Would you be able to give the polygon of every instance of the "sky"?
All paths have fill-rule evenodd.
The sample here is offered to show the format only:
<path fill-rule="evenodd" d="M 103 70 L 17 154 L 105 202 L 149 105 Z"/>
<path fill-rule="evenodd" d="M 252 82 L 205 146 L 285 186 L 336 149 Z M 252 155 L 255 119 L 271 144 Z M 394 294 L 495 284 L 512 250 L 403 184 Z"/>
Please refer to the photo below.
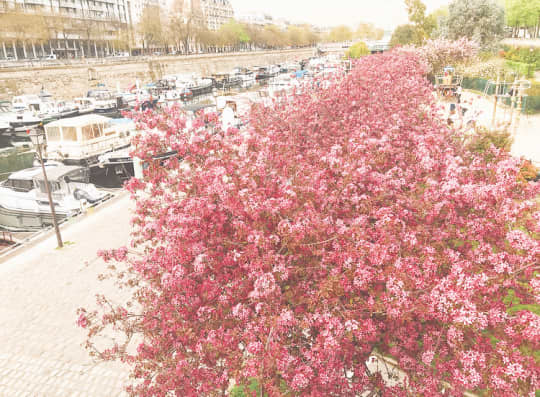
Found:
<path fill-rule="evenodd" d="M 370 22 L 379 27 L 390 30 L 401 24 L 407 23 L 408 18 L 403 0 L 265 0 L 230 0 L 236 14 L 248 12 L 265 12 L 276 18 L 284 18 L 294 23 L 304 22 L 324 26 L 332 26 L 343 24 L 355 27 L 361 22 Z M 423 0 L 428 13 L 450 2 L 450 0 Z"/>

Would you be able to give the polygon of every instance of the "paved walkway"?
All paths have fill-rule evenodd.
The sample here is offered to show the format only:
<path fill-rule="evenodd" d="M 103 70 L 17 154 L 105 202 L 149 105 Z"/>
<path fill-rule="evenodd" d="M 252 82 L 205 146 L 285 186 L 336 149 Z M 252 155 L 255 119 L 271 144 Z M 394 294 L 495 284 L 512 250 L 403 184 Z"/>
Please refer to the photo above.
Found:
<path fill-rule="evenodd" d="M 514 142 L 511 151 L 512 154 L 530 160 L 539 167 L 540 165 L 540 114 L 530 115 L 521 114 L 518 121 L 515 113 L 514 115 L 514 122 L 510 130 L 513 135 Z M 490 127 L 492 119 L 494 104 L 492 97 L 485 98 L 477 93 L 468 92 L 464 92 L 463 97 L 464 101 L 472 99 L 475 102 L 473 108 L 479 110 L 480 114 L 478 118 L 478 124 L 485 126 Z M 496 115 L 496 123 L 507 123 L 510 119 L 510 110 L 506 106 L 498 105 Z"/>
<path fill-rule="evenodd" d="M 124 194 L 106 206 L 70 225 L 62 231 L 63 238 L 68 244 L 61 250 L 56 250 L 56 240 L 54 235 L 4 263 L 0 264 L 0 396 L 71 396 L 107 397 L 124 395 L 123 386 L 128 380 L 128 369 L 119 363 L 93 363 L 85 350 L 81 346 L 85 335 L 84 331 L 75 325 L 77 307 L 95 307 L 95 293 L 103 293 L 109 297 L 121 299 L 119 292 L 112 283 L 97 281 L 97 275 L 105 270 L 105 264 L 95 256 L 98 249 L 118 247 L 127 243 L 129 235 L 130 201 L 128 196 Z"/>

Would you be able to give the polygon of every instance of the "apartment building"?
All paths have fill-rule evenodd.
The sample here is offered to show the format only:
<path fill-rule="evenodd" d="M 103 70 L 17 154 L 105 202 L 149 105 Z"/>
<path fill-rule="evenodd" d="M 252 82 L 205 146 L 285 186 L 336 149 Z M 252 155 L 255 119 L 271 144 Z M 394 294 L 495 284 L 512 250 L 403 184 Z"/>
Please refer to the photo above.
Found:
<path fill-rule="evenodd" d="M 205 20 L 208 28 L 211 30 L 218 30 L 220 26 L 226 23 L 231 19 L 234 18 L 234 12 L 231 3 L 227 0 L 200 0 L 200 6 Z"/>
<path fill-rule="evenodd" d="M 103 56 L 111 53 L 128 43 L 133 24 L 132 19 L 131 0 L 0 0 L 0 57 L 31 58 L 53 54 L 60 58 L 69 58 L 87 56 Z"/>

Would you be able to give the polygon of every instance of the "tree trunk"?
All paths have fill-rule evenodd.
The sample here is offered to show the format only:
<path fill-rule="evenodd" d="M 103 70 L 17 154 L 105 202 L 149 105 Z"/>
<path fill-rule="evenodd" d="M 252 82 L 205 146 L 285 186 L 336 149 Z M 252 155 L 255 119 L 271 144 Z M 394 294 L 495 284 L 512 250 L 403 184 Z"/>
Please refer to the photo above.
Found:
<path fill-rule="evenodd" d="M 34 59 L 37 58 L 36 53 L 35 44 L 33 40 L 32 43 L 31 41 L 33 54 Z"/>
<path fill-rule="evenodd" d="M 6 58 L 7 58 L 7 54 L 6 50 L 5 43 L 6 42 L 2 41 L 3 57 Z"/>
<path fill-rule="evenodd" d="M 42 57 L 45 56 L 45 51 L 43 42 L 40 43 L 41 49 L 41 55 Z"/>
<path fill-rule="evenodd" d="M 22 41 L 23 54 L 25 59 L 29 58 L 27 57 L 27 53 L 26 48 L 25 41 Z"/>
<path fill-rule="evenodd" d="M 17 50 L 15 41 L 12 41 L 12 45 L 14 53 L 15 60 L 18 60 Z"/>
<path fill-rule="evenodd" d="M 94 53 L 96 58 L 98 57 L 97 48 L 96 42 L 94 40 Z"/>
<path fill-rule="evenodd" d="M 81 40 L 80 42 L 79 40 L 79 45 L 81 53 L 81 55 L 84 59 L 85 56 L 84 47 Z"/>

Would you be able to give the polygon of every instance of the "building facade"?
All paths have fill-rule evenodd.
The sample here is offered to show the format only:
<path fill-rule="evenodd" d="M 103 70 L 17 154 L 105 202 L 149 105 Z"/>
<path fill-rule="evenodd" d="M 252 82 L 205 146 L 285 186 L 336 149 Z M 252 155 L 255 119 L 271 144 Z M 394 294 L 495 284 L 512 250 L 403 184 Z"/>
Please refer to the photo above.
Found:
<path fill-rule="evenodd" d="M 204 19 L 208 28 L 208 29 L 216 31 L 222 26 L 220 25 L 226 24 L 230 19 L 234 18 L 234 12 L 231 3 L 227 0 L 200 0 L 200 5 Z"/>
<path fill-rule="evenodd" d="M 87 56 L 104 56 L 129 45 L 132 28 L 132 19 L 131 0 L 0 0 L 0 58 L 33 58 L 51 55 L 60 58 L 69 58 Z"/>

